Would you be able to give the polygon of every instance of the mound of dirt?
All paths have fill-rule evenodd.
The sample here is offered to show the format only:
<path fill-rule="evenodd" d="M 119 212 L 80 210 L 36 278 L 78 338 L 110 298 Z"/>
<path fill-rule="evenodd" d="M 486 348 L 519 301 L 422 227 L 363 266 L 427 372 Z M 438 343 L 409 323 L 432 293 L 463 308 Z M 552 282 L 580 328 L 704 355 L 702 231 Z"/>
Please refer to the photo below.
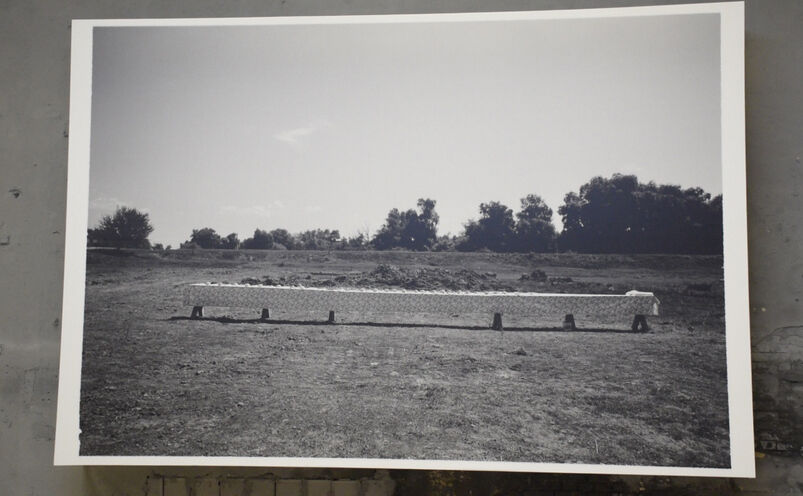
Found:
<path fill-rule="evenodd" d="M 269 276 L 264 276 L 261 280 L 253 278 L 242 279 L 241 284 L 288 285 L 315 287 L 384 288 L 398 288 L 414 290 L 452 290 L 475 291 L 514 291 L 513 287 L 497 282 L 495 274 L 480 273 L 467 269 L 452 271 L 441 268 L 428 268 L 412 269 L 389 264 L 380 264 L 373 270 L 340 275 L 326 279 L 306 279 L 302 280 L 295 276 L 274 279 Z"/>
<path fill-rule="evenodd" d="M 542 282 L 547 281 L 548 277 L 546 273 L 542 270 L 538 269 L 533 269 L 530 274 L 525 274 L 520 277 L 520 280 L 530 280 L 538 282 Z"/>
<path fill-rule="evenodd" d="M 297 286 L 302 285 L 297 275 L 282 276 L 275 279 L 269 275 L 265 275 L 260 279 L 249 277 L 245 278 L 240 281 L 240 284 L 251 285 L 274 286 Z"/>
<path fill-rule="evenodd" d="M 452 271 L 441 268 L 432 268 L 410 269 L 388 264 L 379 264 L 374 270 L 353 276 L 335 278 L 339 285 L 346 285 L 354 287 L 396 287 L 414 290 L 429 290 L 512 291 L 513 287 L 497 282 L 494 277 L 467 269 Z"/>

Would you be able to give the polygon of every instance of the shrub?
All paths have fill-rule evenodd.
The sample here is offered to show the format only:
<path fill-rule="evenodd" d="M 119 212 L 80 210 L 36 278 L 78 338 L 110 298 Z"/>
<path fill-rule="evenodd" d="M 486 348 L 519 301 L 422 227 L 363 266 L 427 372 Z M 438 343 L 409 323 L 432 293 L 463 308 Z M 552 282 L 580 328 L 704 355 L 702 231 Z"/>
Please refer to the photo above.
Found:
<path fill-rule="evenodd" d="M 243 241 L 240 248 L 247 249 L 271 249 L 273 246 L 274 240 L 272 235 L 264 230 L 256 229 L 253 236 Z"/>
<path fill-rule="evenodd" d="M 149 214 L 140 212 L 136 208 L 118 207 L 113 215 L 107 215 L 102 218 L 96 228 L 87 230 L 87 246 L 96 246 L 122 248 L 150 248 L 148 237 L 154 228 L 150 223 Z"/>

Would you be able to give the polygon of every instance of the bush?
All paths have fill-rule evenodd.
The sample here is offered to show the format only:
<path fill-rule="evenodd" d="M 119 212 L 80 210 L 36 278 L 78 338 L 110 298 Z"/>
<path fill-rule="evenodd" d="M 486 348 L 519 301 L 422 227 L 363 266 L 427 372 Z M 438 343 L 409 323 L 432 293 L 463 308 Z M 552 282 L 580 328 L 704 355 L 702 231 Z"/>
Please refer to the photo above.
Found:
<path fill-rule="evenodd" d="M 193 229 L 190 238 L 186 243 L 192 243 L 203 249 L 213 249 L 221 247 L 221 238 L 214 229 L 206 227 L 199 229 Z"/>
<path fill-rule="evenodd" d="M 469 220 L 464 227 L 464 234 L 456 242 L 456 248 L 461 251 L 479 251 L 484 249 L 496 252 L 542 252 L 553 251 L 555 244 L 555 229 L 552 223 L 552 211 L 539 196 L 531 194 L 521 199 L 521 209 L 514 220 L 513 211 L 502 203 L 495 201 L 480 204 L 479 210 L 481 214 L 479 220 Z"/>
<path fill-rule="evenodd" d="M 442 252 L 455 251 L 457 243 L 457 238 L 453 236 L 445 235 L 438 237 L 436 241 L 431 248 L 434 252 Z"/>
<path fill-rule="evenodd" d="M 380 229 L 371 242 L 376 249 L 383 250 L 398 248 L 421 251 L 431 249 L 437 238 L 437 225 L 439 221 L 439 217 L 435 210 L 436 201 L 422 198 L 417 201 L 418 211 L 412 209 L 402 212 L 395 208 L 389 212 L 385 223 Z"/>
<path fill-rule="evenodd" d="M 563 219 L 564 228 L 559 238 L 560 249 L 588 253 L 687 253 L 722 254 L 722 195 L 713 197 L 698 187 L 683 190 L 680 186 L 638 182 L 636 176 L 615 174 L 611 178 L 595 177 L 580 187 L 579 193 L 571 192 L 567 194 L 559 211 Z"/>
<path fill-rule="evenodd" d="M 464 251 L 478 251 L 484 248 L 496 252 L 504 252 L 513 251 L 515 244 L 515 224 L 512 210 L 499 202 L 493 201 L 480 204 L 479 210 L 481 215 L 479 220 L 470 220 L 465 226 L 465 240 L 461 242 L 460 249 Z"/>
<path fill-rule="evenodd" d="M 107 215 L 102 218 L 96 228 L 87 230 L 87 246 L 93 246 L 123 248 L 150 248 L 148 237 L 154 228 L 150 223 L 149 214 L 140 212 L 136 208 L 118 207 L 113 215 Z"/>
<path fill-rule="evenodd" d="M 271 249 L 274 244 L 273 236 L 269 233 L 259 229 L 255 229 L 253 237 L 247 239 L 242 242 L 241 248 L 246 249 Z"/>
<path fill-rule="evenodd" d="M 225 237 L 221 239 L 219 247 L 223 249 L 227 249 L 232 250 L 239 248 L 240 244 L 240 241 L 236 233 L 231 233 Z"/>

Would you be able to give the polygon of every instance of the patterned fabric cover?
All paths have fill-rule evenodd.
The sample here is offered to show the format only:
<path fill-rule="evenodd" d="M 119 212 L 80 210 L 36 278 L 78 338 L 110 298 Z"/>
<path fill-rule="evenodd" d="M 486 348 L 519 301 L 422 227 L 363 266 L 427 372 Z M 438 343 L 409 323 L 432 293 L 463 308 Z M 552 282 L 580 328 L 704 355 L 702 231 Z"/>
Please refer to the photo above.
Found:
<path fill-rule="evenodd" d="M 512 313 L 545 317 L 562 317 L 568 313 L 580 318 L 585 316 L 608 317 L 619 317 L 635 315 L 658 315 L 660 301 L 651 293 L 632 291 L 624 295 L 553 294 L 549 293 L 473 292 L 418 291 L 341 288 L 336 289 L 206 283 L 189 285 L 186 289 L 185 304 L 195 306 L 266 308 L 292 312 L 325 311 L 377 313 Z"/>

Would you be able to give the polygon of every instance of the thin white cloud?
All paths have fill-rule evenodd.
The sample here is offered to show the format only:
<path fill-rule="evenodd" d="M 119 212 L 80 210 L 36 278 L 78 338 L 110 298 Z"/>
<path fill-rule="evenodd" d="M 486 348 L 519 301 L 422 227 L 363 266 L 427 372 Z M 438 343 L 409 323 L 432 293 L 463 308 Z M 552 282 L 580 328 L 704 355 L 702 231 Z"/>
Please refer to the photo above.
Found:
<path fill-rule="evenodd" d="M 279 132 L 272 137 L 293 146 L 297 146 L 301 144 L 310 136 L 319 130 L 330 126 L 331 124 L 327 119 L 317 119 L 303 126 Z"/>
<path fill-rule="evenodd" d="M 307 212 L 311 212 L 313 213 L 322 211 L 324 209 L 320 206 L 318 205 L 312 205 L 305 207 L 305 209 Z"/>
<path fill-rule="evenodd" d="M 284 208 L 284 204 L 279 200 L 275 200 L 267 205 L 236 206 L 232 205 L 226 205 L 221 208 L 222 212 L 232 214 L 267 218 L 272 216 L 273 212 Z"/>

